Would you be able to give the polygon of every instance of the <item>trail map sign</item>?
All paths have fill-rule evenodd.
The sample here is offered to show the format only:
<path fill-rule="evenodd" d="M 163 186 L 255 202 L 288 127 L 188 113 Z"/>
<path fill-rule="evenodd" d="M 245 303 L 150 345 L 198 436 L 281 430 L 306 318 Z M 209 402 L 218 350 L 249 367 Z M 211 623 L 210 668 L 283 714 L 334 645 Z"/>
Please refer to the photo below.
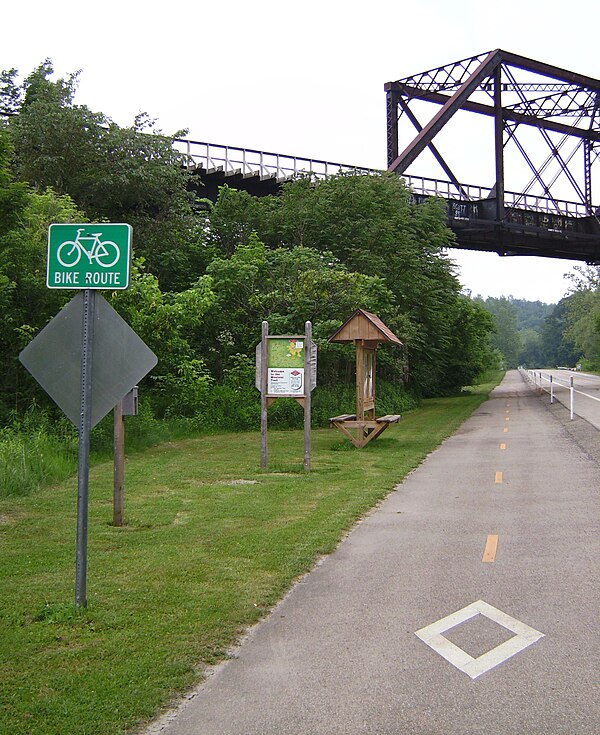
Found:
<path fill-rule="evenodd" d="M 302 396 L 304 392 L 304 340 L 296 337 L 287 338 L 272 338 L 268 340 L 268 377 L 267 394 L 273 396 Z"/>
<path fill-rule="evenodd" d="M 52 289 L 98 289 L 121 290 L 129 287 L 132 229 L 130 225 L 112 223 L 88 224 L 53 224 L 49 226 L 46 286 Z"/>
<path fill-rule="evenodd" d="M 302 398 L 305 393 L 305 381 L 308 380 L 310 391 L 314 390 L 316 386 L 317 354 L 316 346 L 312 344 L 311 349 L 307 350 L 306 336 L 289 337 L 285 336 L 267 336 L 267 397 L 271 398 L 284 397 Z M 258 390 L 262 392 L 261 382 L 262 368 L 261 342 L 256 347 L 256 372 L 255 385 Z M 309 367 L 308 375 L 305 374 L 305 357 L 308 357 Z"/>

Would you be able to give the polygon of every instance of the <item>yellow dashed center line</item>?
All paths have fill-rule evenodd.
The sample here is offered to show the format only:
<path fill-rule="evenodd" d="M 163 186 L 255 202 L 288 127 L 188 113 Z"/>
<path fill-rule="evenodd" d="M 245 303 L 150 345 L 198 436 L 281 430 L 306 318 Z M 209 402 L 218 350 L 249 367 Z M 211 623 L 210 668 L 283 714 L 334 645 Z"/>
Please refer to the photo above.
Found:
<path fill-rule="evenodd" d="M 508 427 L 506 427 L 503 429 L 503 433 L 508 433 Z"/>
<path fill-rule="evenodd" d="M 506 418 L 505 416 L 505 421 L 509 421 L 510 420 L 508 416 Z"/>
<path fill-rule="evenodd" d="M 497 550 L 498 540 L 498 535 L 488 535 L 487 538 L 483 556 L 481 562 L 488 563 L 494 562 Z"/>
<path fill-rule="evenodd" d="M 502 484 L 503 482 L 503 472 L 499 471 L 498 470 L 495 474 L 495 484 Z"/>
<path fill-rule="evenodd" d="M 501 450 L 505 450 L 506 448 L 506 443 L 500 443 L 500 448 Z"/>

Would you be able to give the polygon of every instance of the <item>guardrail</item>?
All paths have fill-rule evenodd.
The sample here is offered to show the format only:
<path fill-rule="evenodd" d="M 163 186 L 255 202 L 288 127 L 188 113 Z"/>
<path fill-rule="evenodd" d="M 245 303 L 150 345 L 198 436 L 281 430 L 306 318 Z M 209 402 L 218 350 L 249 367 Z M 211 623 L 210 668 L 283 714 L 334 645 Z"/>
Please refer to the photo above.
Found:
<path fill-rule="evenodd" d="M 257 174 L 264 178 L 273 177 L 284 180 L 294 176 L 310 174 L 322 178 L 336 174 L 349 172 L 365 174 L 382 173 L 375 169 L 291 155 L 185 139 L 174 139 L 174 147 L 185 155 L 189 166 L 198 166 L 207 170 L 221 170 L 225 173 L 239 172 L 244 175 Z"/>
<path fill-rule="evenodd" d="M 542 392 L 547 392 L 550 396 L 550 404 L 554 403 L 556 388 L 565 388 L 569 390 L 569 403 L 570 419 L 573 420 L 575 413 L 575 394 L 581 395 L 596 401 L 600 402 L 600 398 L 575 388 L 574 383 L 574 377 L 570 376 L 564 379 L 542 371 L 530 370 L 519 368 L 520 372 L 531 385 Z"/>
<path fill-rule="evenodd" d="M 383 170 L 366 167 L 253 149 L 179 138 L 173 140 L 173 145 L 184 157 L 189 167 L 197 167 L 210 171 L 222 171 L 226 174 L 258 175 L 262 178 L 275 178 L 282 181 L 297 176 L 309 174 L 319 179 L 340 173 L 383 174 Z M 448 181 L 408 174 L 401 176 L 414 195 L 428 197 L 433 196 L 475 204 L 495 196 L 491 187 L 468 184 L 457 184 Z M 560 200 L 542 196 L 505 191 L 505 206 L 509 209 L 527 212 L 536 212 L 566 217 L 577 218 L 588 216 L 590 212 L 583 203 Z"/>

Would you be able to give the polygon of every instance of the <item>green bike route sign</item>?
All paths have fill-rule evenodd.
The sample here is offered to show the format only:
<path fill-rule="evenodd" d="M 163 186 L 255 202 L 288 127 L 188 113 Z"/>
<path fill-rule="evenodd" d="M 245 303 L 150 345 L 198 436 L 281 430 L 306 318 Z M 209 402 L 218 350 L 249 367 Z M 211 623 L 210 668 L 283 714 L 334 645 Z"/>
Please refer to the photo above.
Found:
<path fill-rule="evenodd" d="M 46 287 L 53 289 L 91 289 L 122 290 L 128 288 L 130 271 L 132 228 L 127 224 L 105 223 L 98 224 L 84 223 L 80 224 L 53 224 L 49 226 Z"/>

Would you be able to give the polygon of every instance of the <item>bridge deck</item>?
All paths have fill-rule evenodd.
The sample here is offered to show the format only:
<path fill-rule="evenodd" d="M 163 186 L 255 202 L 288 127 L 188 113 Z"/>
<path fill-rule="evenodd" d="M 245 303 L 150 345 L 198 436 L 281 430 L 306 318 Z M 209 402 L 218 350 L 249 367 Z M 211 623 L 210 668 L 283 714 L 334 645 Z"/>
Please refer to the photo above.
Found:
<path fill-rule="evenodd" d="M 453 182 L 418 176 L 402 175 L 418 203 L 434 195 L 447 200 L 448 224 L 456 235 L 456 248 L 495 252 L 504 255 L 528 255 L 596 262 L 600 262 L 600 207 L 590 213 L 582 203 L 505 191 L 503 220 L 496 219 L 496 201 L 492 188 L 465 184 L 458 187 Z M 257 150 L 179 139 L 174 144 L 185 155 L 189 166 L 195 173 L 201 195 L 215 201 L 219 187 L 226 184 L 256 196 L 273 195 L 279 192 L 283 183 L 302 175 L 309 175 L 319 179 L 340 173 L 383 174 L 380 170 L 364 167 Z"/>

